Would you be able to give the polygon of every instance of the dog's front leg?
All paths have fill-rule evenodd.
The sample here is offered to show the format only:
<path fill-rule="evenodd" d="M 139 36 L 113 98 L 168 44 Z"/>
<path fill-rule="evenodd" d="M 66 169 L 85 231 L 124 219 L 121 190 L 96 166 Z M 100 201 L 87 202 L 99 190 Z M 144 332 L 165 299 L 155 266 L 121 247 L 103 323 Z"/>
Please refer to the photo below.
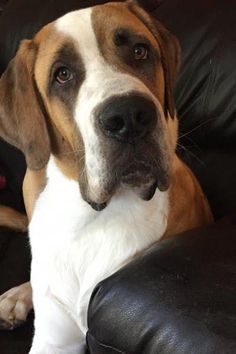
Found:
<path fill-rule="evenodd" d="M 56 297 L 52 296 L 49 290 L 46 295 L 34 293 L 33 297 L 35 313 L 35 332 L 31 349 L 29 354 L 81 354 L 85 353 L 85 338 L 80 329 L 70 315 L 70 313 L 57 301 Z"/>

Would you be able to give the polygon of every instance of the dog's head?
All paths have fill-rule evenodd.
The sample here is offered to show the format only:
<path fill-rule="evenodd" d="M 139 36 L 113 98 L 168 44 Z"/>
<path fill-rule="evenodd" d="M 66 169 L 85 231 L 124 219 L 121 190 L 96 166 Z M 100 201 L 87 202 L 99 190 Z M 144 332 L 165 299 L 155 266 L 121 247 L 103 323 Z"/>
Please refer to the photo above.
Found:
<path fill-rule="evenodd" d="M 70 178 L 78 180 L 82 196 L 94 209 L 101 210 L 119 188 L 131 188 L 143 199 L 148 200 L 152 197 L 157 187 L 162 191 L 167 189 L 169 185 L 171 162 L 175 151 L 177 136 L 177 127 L 173 95 L 173 88 L 179 65 L 179 48 L 176 39 L 159 23 L 153 19 L 132 0 L 125 3 L 111 3 L 70 13 L 43 28 L 32 40 L 23 41 L 16 56 L 11 62 L 0 80 L 0 136 L 24 152 L 28 167 L 34 170 L 43 168 L 52 153 L 59 168 Z"/>

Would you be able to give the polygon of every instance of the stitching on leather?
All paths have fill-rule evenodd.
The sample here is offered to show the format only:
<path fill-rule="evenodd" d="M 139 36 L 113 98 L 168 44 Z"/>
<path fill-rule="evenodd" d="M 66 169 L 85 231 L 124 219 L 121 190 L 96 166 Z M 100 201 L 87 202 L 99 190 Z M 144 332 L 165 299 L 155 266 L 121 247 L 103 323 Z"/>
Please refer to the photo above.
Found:
<path fill-rule="evenodd" d="M 112 346 L 107 345 L 103 343 L 98 340 L 89 332 L 88 331 L 89 336 L 90 336 L 101 346 L 108 349 L 111 349 L 117 352 L 117 353 L 124 354 L 130 354 L 127 352 L 125 352 L 118 349 Z"/>

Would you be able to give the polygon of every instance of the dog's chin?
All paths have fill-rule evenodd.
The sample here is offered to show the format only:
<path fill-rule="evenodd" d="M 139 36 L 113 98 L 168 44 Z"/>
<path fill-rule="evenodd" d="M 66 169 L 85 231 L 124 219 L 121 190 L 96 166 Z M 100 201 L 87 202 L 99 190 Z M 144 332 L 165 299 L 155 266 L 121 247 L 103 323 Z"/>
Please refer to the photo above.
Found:
<path fill-rule="evenodd" d="M 152 199 L 155 193 L 157 188 L 161 191 L 166 191 L 169 187 L 169 180 L 170 182 L 169 176 L 168 169 L 160 168 L 154 165 L 142 162 L 138 164 L 133 164 L 127 168 L 127 169 L 123 174 L 121 179 L 121 183 L 124 187 L 128 188 L 134 192 L 137 196 L 143 200 L 148 201 Z"/>
<path fill-rule="evenodd" d="M 127 183 L 121 184 L 119 190 L 126 189 L 132 190 L 141 200 L 148 201 L 152 199 L 155 193 L 157 186 L 157 185 L 156 181 L 152 179 L 148 182 L 142 185 L 136 185 L 125 184 Z M 106 208 L 112 196 L 110 196 L 107 202 L 97 202 L 90 200 L 86 200 L 86 201 L 91 207 L 93 209 L 98 212 L 102 211 Z"/>
<path fill-rule="evenodd" d="M 94 210 L 99 212 L 106 208 L 109 203 L 111 199 L 115 194 L 117 192 L 124 190 L 129 190 L 133 192 L 139 198 L 145 201 L 148 201 L 152 199 L 158 187 L 158 183 L 155 177 L 151 176 L 142 176 L 138 175 L 138 176 L 132 175 L 134 176 L 126 176 L 122 178 L 120 182 L 114 188 L 112 193 L 107 194 L 105 201 L 104 197 L 96 200 L 88 199 L 85 200 Z"/>
<path fill-rule="evenodd" d="M 155 193 L 157 187 L 157 183 L 155 179 L 151 177 L 148 181 L 147 178 L 143 183 L 139 182 L 138 181 L 137 179 L 133 180 L 130 180 L 127 184 L 127 180 L 122 182 L 118 188 L 115 190 L 131 190 L 141 199 L 145 201 L 148 201 L 152 199 Z M 105 209 L 113 195 L 110 195 L 107 201 L 103 201 L 99 202 L 98 201 L 86 200 L 86 202 L 90 205 L 92 209 L 99 212 Z"/>
<path fill-rule="evenodd" d="M 124 173 L 121 177 L 119 181 L 110 181 L 109 186 L 104 186 L 100 194 L 97 190 L 96 198 L 84 198 L 85 201 L 90 205 L 92 209 L 99 212 L 105 209 L 114 195 L 119 191 L 126 190 L 132 191 L 139 198 L 145 201 L 151 200 L 155 194 L 157 187 L 161 192 L 166 191 L 169 187 L 169 181 L 168 174 L 163 173 L 159 176 L 154 174 L 149 171 L 144 172 L 139 170 L 133 171 L 128 173 Z"/>
<path fill-rule="evenodd" d="M 107 204 L 107 202 L 101 203 L 99 203 L 91 201 L 87 201 L 87 202 L 94 210 L 99 212 L 106 208 Z"/>
<path fill-rule="evenodd" d="M 155 177 L 151 175 L 146 175 L 140 171 L 136 171 L 134 172 L 123 176 L 121 180 L 121 188 L 132 190 L 139 198 L 143 200 L 148 201 L 154 196 L 157 186 L 157 181 Z"/>
<path fill-rule="evenodd" d="M 141 199 L 145 201 L 148 201 L 152 199 L 156 191 L 157 187 L 157 181 L 153 179 L 151 180 L 145 184 L 141 185 L 138 187 L 134 187 L 133 190 L 136 195 Z"/>

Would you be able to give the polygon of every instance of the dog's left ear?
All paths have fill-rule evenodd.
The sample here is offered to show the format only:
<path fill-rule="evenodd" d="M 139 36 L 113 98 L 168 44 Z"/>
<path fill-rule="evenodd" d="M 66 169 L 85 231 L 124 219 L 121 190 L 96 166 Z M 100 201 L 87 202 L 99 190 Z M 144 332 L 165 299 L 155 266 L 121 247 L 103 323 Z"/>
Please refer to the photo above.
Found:
<path fill-rule="evenodd" d="M 0 79 L 0 137 L 23 152 L 25 156 L 27 165 L 31 170 L 38 170 L 44 167 L 48 161 L 50 154 L 51 147 L 46 123 L 46 117 L 34 77 L 34 66 L 36 58 L 37 49 L 31 40 L 24 40 L 21 44 L 19 49 L 16 55 L 9 64 L 6 70 Z"/>
<path fill-rule="evenodd" d="M 179 43 L 175 36 L 168 31 L 160 22 L 150 16 L 145 10 L 139 6 L 142 5 L 139 1 L 132 0 L 128 0 L 127 3 L 129 10 L 139 18 L 151 32 L 157 41 L 159 45 L 161 52 L 161 60 L 163 68 L 164 73 L 165 87 L 165 97 L 164 112 L 167 118 L 169 114 L 173 119 L 175 116 L 174 88 L 174 87 L 180 65 L 180 54 L 181 52 Z"/>

